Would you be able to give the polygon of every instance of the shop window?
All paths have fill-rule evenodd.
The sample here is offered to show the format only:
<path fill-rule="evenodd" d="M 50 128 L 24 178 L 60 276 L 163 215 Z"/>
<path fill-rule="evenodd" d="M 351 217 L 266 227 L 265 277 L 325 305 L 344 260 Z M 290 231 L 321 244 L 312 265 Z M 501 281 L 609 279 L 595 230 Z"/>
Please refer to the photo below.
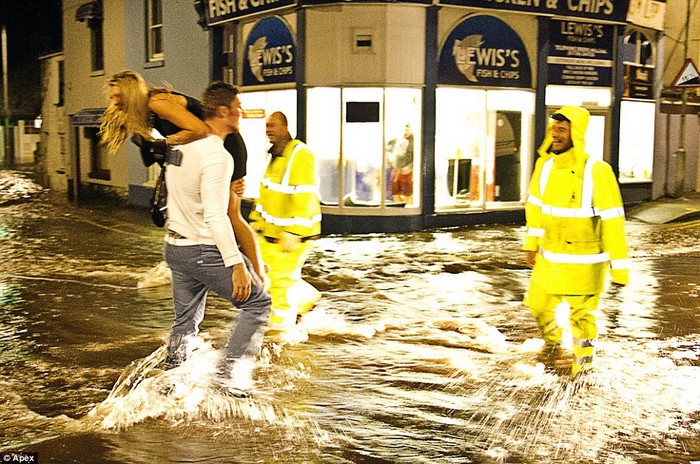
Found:
<path fill-rule="evenodd" d="M 240 131 L 246 143 L 248 158 L 246 166 L 246 188 L 244 194 L 245 198 L 258 198 L 260 183 L 267 165 L 267 154 L 270 147 L 269 141 L 266 135 L 266 118 L 275 111 L 282 111 L 288 119 L 288 129 L 293 138 L 297 138 L 297 116 L 296 90 L 287 90 L 279 90 L 256 92 L 243 92 L 240 96 L 243 112 L 242 118 L 240 122 Z"/>
<path fill-rule="evenodd" d="M 418 202 L 418 175 L 421 121 L 420 106 L 421 91 L 413 89 L 350 88 L 313 88 L 308 91 L 308 143 L 316 153 L 319 164 L 321 195 L 324 204 L 344 207 L 407 207 L 416 206 Z"/>
<path fill-rule="evenodd" d="M 656 109 L 655 101 L 635 101 L 623 99 L 621 103 L 620 116 L 619 174 L 620 183 L 641 182 L 651 182 L 654 152 L 655 113 Z"/>
<path fill-rule="evenodd" d="M 470 208 L 482 208 L 493 202 L 521 202 L 528 184 L 531 161 L 530 155 L 533 151 L 532 136 L 532 116 L 534 112 L 534 95 L 528 91 L 489 91 L 470 89 L 440 88 L 437 92 L 437 105 L 435 155 L 435 200 L 437 210 L 448 210 Z"/>
<path fill-rule="evenodd" d="M 162 61 L 164 57 L 163 48 L 163 13 L 161 0 L 146 0 L 146 16 L 147 58 L 149 62 Z"/>

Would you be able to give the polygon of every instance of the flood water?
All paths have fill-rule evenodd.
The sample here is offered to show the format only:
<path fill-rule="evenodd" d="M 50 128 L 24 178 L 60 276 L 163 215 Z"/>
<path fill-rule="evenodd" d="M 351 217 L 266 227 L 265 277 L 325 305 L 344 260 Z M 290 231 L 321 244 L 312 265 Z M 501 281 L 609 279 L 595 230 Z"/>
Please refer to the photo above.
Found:
<path fill-rule="evenodd" d="M 333 236 L 320 238 L 305 270 L 306 278 L 325 294 L 320 306 L 303 320 L 299 332 L 291 340 L 266 339 L 256 370 L 257 388 L 252 399 L 229 398 L 208 387 L 207 379 L 236 310 L 210 295 L 199 347 L 184 367 L 166 372 L 153 367 L 162 359 L 172 317 L 169 285 L 159 269 L 163 232 L 150 224 L 146 211 L 97 205 L 79 208 L 57 204 L 41 193 L 0 207 L 0 456 L 13 452 L 35 453 L 40 463 L 614 463 L 618 464 L 691 463 L 700 459 L 700 221 L 658 226 L 628 221 L 627 228 L 634 263 L 632 285 L 605 293 L 600 307 L 601 332 L 596 374 L 572 382 L 564 369 L 550 369 L 538 362 L 538 330 L 521 301 L 530 274 L 523 264 L 520 243 L 524 230 L 521 225 L 487 226 L 399 235 Z"/>

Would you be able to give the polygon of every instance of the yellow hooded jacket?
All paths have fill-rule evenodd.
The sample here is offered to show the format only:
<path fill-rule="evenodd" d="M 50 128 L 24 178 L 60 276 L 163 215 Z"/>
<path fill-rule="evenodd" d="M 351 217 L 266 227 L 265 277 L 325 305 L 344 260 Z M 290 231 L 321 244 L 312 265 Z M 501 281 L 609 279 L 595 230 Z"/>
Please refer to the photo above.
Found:
<path fill-rule="evenodd" d="M 536 162 L 525 207 L 527 223 L 527 231 L 523 250 L 539 251 L 531 277 L 531 284 L 541 286 L 548 294 L 583 295 L 603 292 L 607 271 L 610 267 L 613 282 L 627 284 L 629 280 L 629 263 L 624 228 L 624 209 L 618 184 L 610 165 L 604 161 L 591 159 L 584 151 L 585 145 L 584 138 L 589 119 L 589 112 L 581 107 L 565 106 L 557 112 L 570 120 L 573 147 L 567 151 L 557 155 L 549 152 L 552 142 L 552 121 L 548 126 L 545 138 L 538 152 L 540 156 Z"/>
<path fill-rule="evenodd" d="M 278 240 L 281 232 L 285 231 L 304 238 L 319 235 L 321 219 L 319 189 L 316 176 L 314 156 L 304 143 L 298 140 L 292 140 L 286 146 L 281 155 L 271 159 L 268 165 L 261 184 L 260 194 L 250 215 L 253 228 L 266 237 Z"/>

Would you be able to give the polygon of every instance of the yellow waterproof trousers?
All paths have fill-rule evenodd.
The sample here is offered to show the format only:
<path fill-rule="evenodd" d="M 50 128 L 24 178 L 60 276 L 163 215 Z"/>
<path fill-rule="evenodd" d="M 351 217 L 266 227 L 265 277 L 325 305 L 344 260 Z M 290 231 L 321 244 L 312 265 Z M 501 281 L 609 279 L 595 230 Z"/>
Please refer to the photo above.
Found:
<path fill-rule="evenodd" d="M 536 285 L 531 285 L 525 297 L 525 302 L 536 321 L 541 331 L 544 340 L 547 345 L 556 345 L 560 343 L 562 338 L 562 329 L 558 324 L 556 318 L 557 306 L 566 301 L 569 306 L 569 320 L 573 341 L 572 350 L 573 356 L 572 375 L 592 367 L 595 353 L 595 343 L 598 333 L 595 314 L 600 298 L 600 293 L 588 295 L 559 295 L 546 293 L 542 288 Z"/>
<path fill-rule="evenodd" d="M 311 242 L 302 242 L 294 252 L 283 252 L 280 244 L 268 242 L 263 236 L 257 236 L 263 260 L 269 267 L 268 276 L 271 284 L 269 290 L 272 300 L 272 305 L 268 330 L 284 330 L 294 325 L 298 314 L 302 314 L 310 310 L 321 298 L 320 292 L 306 282 L 301 279 L 301 270 L 310 252 Z"/>

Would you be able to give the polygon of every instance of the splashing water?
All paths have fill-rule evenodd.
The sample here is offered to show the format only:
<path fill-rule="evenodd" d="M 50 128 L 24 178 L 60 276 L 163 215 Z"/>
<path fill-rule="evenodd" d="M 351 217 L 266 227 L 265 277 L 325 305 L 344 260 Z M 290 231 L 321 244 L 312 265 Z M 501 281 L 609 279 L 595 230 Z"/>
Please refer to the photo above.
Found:
<path fill-rule="evenodd" d="M 126 368 L 105 400 L 90 411 L 89 415 L 104 429 L 121 430 L 149 419 L 160 419 L 175 423 L 203 421 L 218 423 L 234 418 L 238 418 L 269 423 L 280 423 L 286 420 L 284 413 L 259 391 L 252 398 L 238 399 L 226 394 L 221 388 L 217 388 L 215 380 L 220 353 L 198 337 L 193 354 L 187 361 L 177 368 L 165 371 L 157 367 L 163 364 L 168 349 L 164 345 L 145 358 L 134 362 Z"/>

